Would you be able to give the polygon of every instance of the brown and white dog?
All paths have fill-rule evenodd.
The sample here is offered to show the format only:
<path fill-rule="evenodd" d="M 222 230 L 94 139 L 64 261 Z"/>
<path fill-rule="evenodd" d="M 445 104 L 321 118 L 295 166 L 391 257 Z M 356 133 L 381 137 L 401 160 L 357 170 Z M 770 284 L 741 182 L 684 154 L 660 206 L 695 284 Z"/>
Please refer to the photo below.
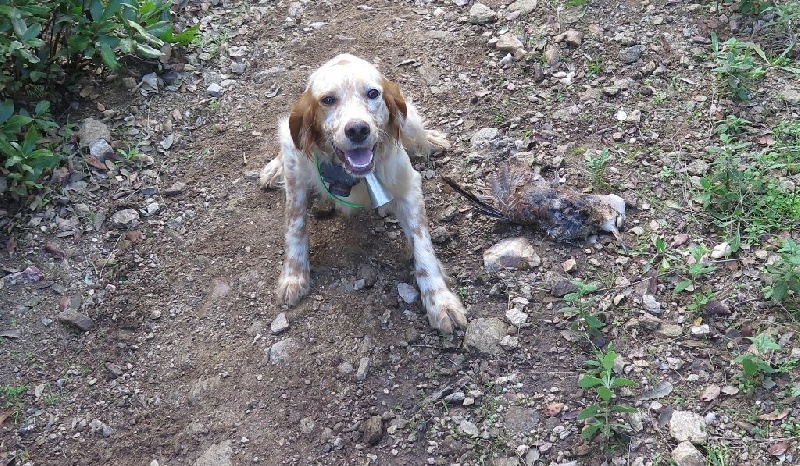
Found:
<path fill-rule="evenodd" d="M 311 74 L 305 91 L 293 107 L 290 114 L 279 122 L 280 155 L 268 163 L 261 172 L 260 183 L 263 187 L 274 187 L 283 182 L 286 198 L 285 213 L 286 217 L 285 254 L 282 272 L 277 284 L 277 299 L 284 304 L 295 305 L 310 291 L 309 238 L 307 227 L 308 204 L 312 195 L 326 193 L 319 166 L 333 166 L 357 182 L 366 175 L 374 174 L 393 198 L 387 207 L 396 217 L 406 236 L 414 256 L 416 278 L 431 327 L 446 333 L 466 326 L 465 310 L 459 299 L 448 287 L 445 273 L 433 250 L 421 186 L 421 176 L 412 166 L 407 151 L 427 155 L 434 146 L 445 148 L 450 146 L 441 132 L 426 129 L 414 106 L 402 96 L 397 85 L 387 79 L 371 64 L 355 56 L 342 54 L 330 60 Z M 353 186 L 345 201 L 372 206 L 364 181 Z M 352 208 L 336 204 L 336 208 L 350 214 Z"/>

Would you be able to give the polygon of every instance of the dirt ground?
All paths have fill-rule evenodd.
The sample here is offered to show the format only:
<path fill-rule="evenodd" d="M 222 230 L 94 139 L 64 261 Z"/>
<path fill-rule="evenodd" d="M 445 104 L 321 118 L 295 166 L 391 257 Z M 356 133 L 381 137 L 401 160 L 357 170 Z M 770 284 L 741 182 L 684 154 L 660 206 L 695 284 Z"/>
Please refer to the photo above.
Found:
<path fill-rule="evenodd" d="M 719 115 L 733 112 L 763 127 L 799 116 L 780 92 L 798 86 L 797 76 L 771 71 L 744 105 L 725 97 L 709 63 L 711 30 L 723 39 L 752 32 L 752 22 L 726 5 L 664 1 L 517 2 L 534 7 L 529 12 L 506 1 L 484 1 L 498 16 L 488 24 L 472 24 L 467 1 L 188 2 L 180 21 L 202 23 L 203 38 L 197 46 L 174 53 L 165 67 L 138 63 L 132 70 L 85 80 L 70 122 L 93 116 L 108 125 L 118 146 L 136 155 L 93 167 L 77 152 L 62 169 L 51 202 L 34 211 L 4 205 L 0 257 L 4 276 L 36 266 L 42 278 L 0 287 L 0 386 L 4 387 L 0 416 L 0 465 L 208 465 L 247 464 L 394 465 L 673 464 L 679 439 L 671 432 L 670 415 L 680 411 L 700 415 L 707 437 L 695 443 L 708 464 L 791 465 L 799 457 L 800 409 L 788 390 L 800 377 L 796 367 L 756 392 L 701 396 L 709 386 L 736 387 L 740 367 L 730 361 L 748 348 L 743 336 L 767 329 L 794 355 L 798 328 L 787 309 L 770 305 L 761 294 L 760 266 L 777 247 L 775 240 L 719 262 L 709 282 L 730 312 L 715 317 L 690 312 L 688 296 L 673 294 L 675 276 L 651 273 L 657 236 L 676 250 L 700 243 L 711 249 L 725 240 L 693 198 L 698 160 L 714 161 L 704 148 L 715 143 Z M 273 292 L 283 253 L 283 193 L 259 190 L 255 179 L 262 165 L 276 154 L 275 123 L 292 105 L 313 68 L 342 51 L 373 61 L 418 105 L 431 127 L 446 132 L 453 149 L 414 163 L 424 176 L 424 191 L 437 249 L 472 320 L 505 317 L 509 308 L 524 311 L 527 322 L 507 329 L 512 338 L 494 354 L 463 347 L 463 332 L 447 338 L 429 328 L 419 301 L 408 305 L 398 296 L 397 285 L 414 281 L 397 222 L 365 211 L 353 217 L 311 220 L 312 293 L 297 308 L 277 306 Z M 578 191 L 614 192 L 627 200 L 626 253 L 607 234 L 572 243 L 554 241 L 533 228 L 501 224 L 481 217 L 439 178 L 446 174 L 479 191 L 497 163 L 520 151 L 529 152 L 547 179 L 559 179 Z M 620 418 L 631 429 L 613 442 L 583 440 L 577 414 L 596 399 L 576 385 L 593 348 L 561 311 L 565 286 L 574 279 L 600 283 L 596 305 L 608 323 L 594 344 L 613 343 L 620 356 L 617 369 L 637 385 L 618 392 L 619 402 L 638 408 L 638 414 Z M 542 261 L 539 265 L 495 273 L 484 271 L 483 252 L 503 238 L 526 237 Z M 608 147 L 612 157 L 599 187 L 583 156 Z M 522 38 L 526 53 L 515 60 L 496 48 L 496 38 L 508 32 Z M 67 309 L 92 319 L 86 331 L 57 317 Z M 146 92 L 141 76 L 156 71 L 162 80 L 157 91 Z M 269 327 L 283 311 L 290 327 L 276 336 Z M 497 128 L 482 147 L 472 137 L 482 128 Z M 140 218 L 128 222 L 114 214 L 132 208 Z M 214 82 L 224 90 L 218 98 L 208 93 Z"/>

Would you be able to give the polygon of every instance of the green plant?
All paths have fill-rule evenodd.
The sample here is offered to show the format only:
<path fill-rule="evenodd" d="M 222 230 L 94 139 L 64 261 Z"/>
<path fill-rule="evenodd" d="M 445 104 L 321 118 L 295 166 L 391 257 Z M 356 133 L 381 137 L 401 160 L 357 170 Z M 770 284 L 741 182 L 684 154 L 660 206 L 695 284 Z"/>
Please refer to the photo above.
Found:
<path fill-rule="evenodd" d="M 32 188 L 41 187 L 38 182 L 43 172 L 59 163 L 62 157 L 50 150 L 50 144 L 42 141 L 43 132 L 58 126 L 50 119 L 49 112 L 50 103 L 46 101 L 39 102 L 35 107 L 31 115 L 25 108 L 15 109 L 14 101 L 7 99 L 0 104 L 0 151 L 3 155 L 3 162 L 0 166 L 0 174 L 7 177 L 10 181 L 9 189 L 13 194 L 24 195 Z"/>
<path fill-rule="evenodd" d="M 591 60 L 587 66 L 588 70 L 585 76 L 590 77 L 601 74 L 603 70 L 603 63 L 602 58 L 598 57 Z"/>
<path fill-rule="evenodd" d="M 764 290 L 764 294 L 767 299 L 771 299 L 776 302 L 782 302 L 788 297 L 794 296 L 795 298 L 800 295 L 800 247 L 793 239 L 789 238 L 783 242 L 781 247 L 778 251 L 780 258 L 772 264 L 766 266 L 769 284 Z"/>
<path fill-rule="evenodd" d="M 741 364 L 742 368 L 742 372 L 740 376 L 740 386 L 746 390 L 751 390 L 764 375 L 774 374 L 779 371 L 769 362 L 773 351 L 780 350 L 781 346 L 775 342 L 769 334 L 762 333 L 754 337 L 748 337 L 752 344 L 752 351 L 734 358 L 733 362 Z"/>
<path fill-rule="evenodd" d="M 765 11 L 770 5 L 769 1 L 757 0 L 740 0 L 737 9 L 740 13 L 747 15 L 758 15 Z"/>
<path fill-rule="evenodd" d="M 614 376 L 613 367 L 617 355 L 613 348 L 613 344 L 609 344 L 605 351 L 599 349 L 595 351 L 595 359 L 584 363 L 592 369 L 579 380 L 578 386 L 583 389 L 593 390 L 598 400 L 580 412 L 577 419 L 587 421 L 581 435 L 588 440 L 598 433 L 603 439 L 608 440 L 621 430 L 629 430 L 628 425 L 615 419 L 619 414 L 636 412 L 636 409 L 618 404 L 612 403 L 615 396 L 615 391 L 623 387 L 634 386 L 635 382 L 629 379 Z"/>
<path fill-rule="evenodd" d="M 658 265 L 658 272 L 663 273 L 670 270 L 672 263 L 680 260 L 679 256 L 675 253 L 668 250 L 666 240 L 660 236 L 653 236 L 652 240 L 652 244 L 655 250 L 654 254 L 645 265 L 644 272 L 649 271 L 652 266 L 657 263 Z"/>
<path fill-rule="evenodd" d="M 719 74 L 726 82 L 733 96 L 746 101 L 750 98 L 748 88 L 753 82 L 763 77 L 767 71 L 758 64 L 752 54 L 752 44 L 742 42 L 733 37 L 720 46 L 718 36 L 713 31 L 711 37 L 713 54 L 717 65 L 712 71 Z"/>
<path fill-rule="evenodd" d="M 604 188 L 608 187 L 608 183 L 606 179 L 606 169 L 611 157 L 608 149 L 604 148 L 595 156 L 590 155 L 588 152 L 584 154 L 584 161 L 588 170 L 589 170 L 592 184 L 595 188 Z"/>
<path fill-rule="evenodd" d="M 716 129 L 719 134 L 727 134 L 731 136 L 738 136 L 753 123 L 735 115 L 730 114 L 723 120 L 719 122 Z"/>
<path fill-rule="evenodd" d="M 692 294 L 692 302 L 687 305 L 687 308 L 690 310 L 695 311 L 699 309 L 703 309 L 708 303 L 708 302 L 714 298 L 714 294 L 712 290 L 709 290 L 705 292 L 696 292 Z"/>
<path fill-rule="evenodd" d="M 690 278 L 677 283 L 675 288 L 674 293 L 679 293 L 695 284 L 699 278 L 715 271 L 716 267 L 707 264 L 707 260 L 706 256 L 709 251 L 705 245 L 701 244 L 688 248 L 687 250 L 693 258 L 693 261 L 686 270 Z"/>
<path fill-rule="evenodd" d="M 722 448 L 718 446 L 709 446 L 706 448 L 707 452 L 707 466 L 726 466 L 726 451 Z"/>
<path fill-rule="evenodd" d="M 586 298 L 586 296 L 594 292 L 598 289 L 597 283 L 586 283 L 582 281 L 574 280 L 569 282 L 576 287 L 576 291 L 565 295 L 563 300 L 572 305 L 561 308 L 561 312 L 568 314 L 577 314 L 579 318 L 573 324 L 573 329 L 576 330 L 581 327 L 591 336 L 600 335 L 600 330 L 606 325 L 595 315 L 590 312 L 591 306 L 595 300 L 594 298 Z"/>

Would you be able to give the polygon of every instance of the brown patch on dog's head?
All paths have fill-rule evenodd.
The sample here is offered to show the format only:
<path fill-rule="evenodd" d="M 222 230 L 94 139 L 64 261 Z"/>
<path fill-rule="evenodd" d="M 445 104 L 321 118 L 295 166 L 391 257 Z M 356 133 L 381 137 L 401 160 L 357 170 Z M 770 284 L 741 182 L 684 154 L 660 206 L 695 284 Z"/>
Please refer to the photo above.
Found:
<path fill-rule="evenodd" d="M 313 146 L 322 139 L 322 133 L 319 125 L 317 121 L 317 115 L 319 104 L 310 91 L 305 91 L 294 105 L 290 113 L 289 120 L 290 133 L 295 146 L 299 150 L 307 156 L 311 156 Z"/>
<path fill-rule="evenodd" d="M 398 86 L 387 79 L 383 79 L 382 85 L 383 89 L 383 99 L 389 111 L 389 120 L 387 126 L 387 132 L 397 138 L 399 137 L 401 126 L 407 115 L 407 106 Z"/>

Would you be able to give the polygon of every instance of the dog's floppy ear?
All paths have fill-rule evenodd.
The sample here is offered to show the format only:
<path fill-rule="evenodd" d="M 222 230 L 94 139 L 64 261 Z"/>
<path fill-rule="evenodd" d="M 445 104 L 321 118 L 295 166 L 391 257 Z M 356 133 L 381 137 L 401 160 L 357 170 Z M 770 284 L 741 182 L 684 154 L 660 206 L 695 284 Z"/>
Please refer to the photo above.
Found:
<path fill-rule="evenodd" d="M 318 104 L 310 91 L 305 91 L 292 108 L 289 118 L 290 133 L 295 146 L 299 150 L 306 155 L 310 157 L 312 152 L 312 147 L 321 137 L 319 126 L 316 120 Z"/>
<path fill-rule="evenodd" d="M 401 128 L 407 116 L 407 106 L 398 86 L 387 79 L 383 79 L 382 85 L 383 89 L 383 99 L 389 111 L 388 131 L 396 138 L 399 138 Z"/>

